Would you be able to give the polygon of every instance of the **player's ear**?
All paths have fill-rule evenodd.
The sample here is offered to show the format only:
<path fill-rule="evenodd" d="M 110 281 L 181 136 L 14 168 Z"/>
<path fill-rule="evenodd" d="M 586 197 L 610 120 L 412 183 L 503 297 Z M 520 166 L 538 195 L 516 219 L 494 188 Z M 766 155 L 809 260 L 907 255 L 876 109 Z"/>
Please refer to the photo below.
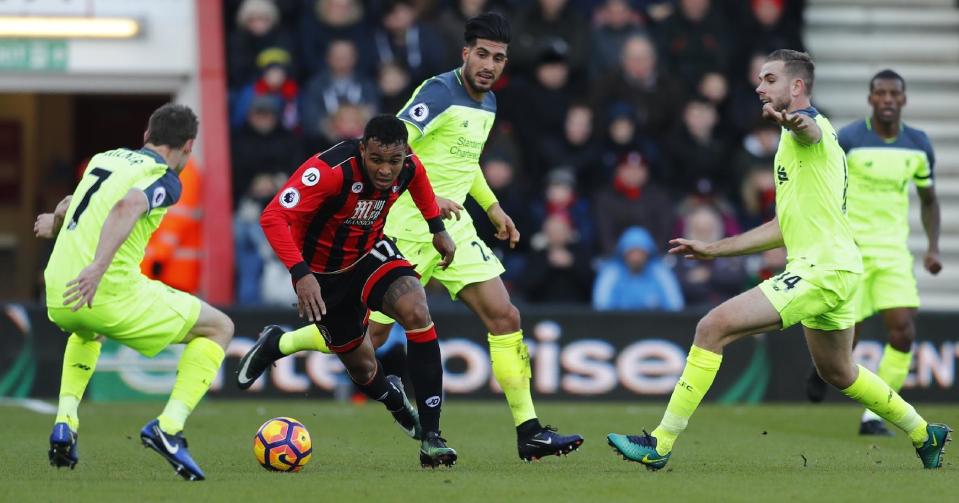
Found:
<path fill-rule="evenodd" d="M 468 56 L 470 47 L 466 44 L 462 49 L 462 57 L 463 63 L 466 63 Z"/>
<path fill-rule="evenodd" d="M 148 128 L 143 134 L 143 143 L 146 144 L 150 134 L 150 130 Z"/>

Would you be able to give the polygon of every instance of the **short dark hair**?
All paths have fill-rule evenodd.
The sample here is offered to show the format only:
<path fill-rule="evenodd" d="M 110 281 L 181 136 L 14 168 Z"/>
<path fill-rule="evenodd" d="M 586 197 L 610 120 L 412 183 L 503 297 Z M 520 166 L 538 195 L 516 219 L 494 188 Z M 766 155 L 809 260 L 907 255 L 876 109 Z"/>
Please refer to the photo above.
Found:
<path fill-rule="evenodd" d="M 394 116 L 389 114 L 379 114 L 371 119 L 365 127 L 362 140 L 365 145 L 372 139 L 383 145 L 391 145 L 399 143 L 406 144 L 408 139 L 408 135 L 405 124 L 401 120 Z"/>
<path fill-rule="evenodd" d="M 880 80 L 896 80 L 901 81 L 903 93 L 906 89 L 906 83 L 903 77 L 899 74 L 893 70 L 889 69 L 884 69 L 873 76 L 870 80 L 869 84 L 869 88 L 870 94 L 874 89 L 875 81 Z"/>
<path fill-rule="evenodd" d="M 798 77 L 803 81 L 805 88 L 805 92 L 807 96 L 811 94 L 814 83 L 815 73 L 815 65 L 812 59 L 808 53 L 787 49 L 780 49 L 774 51 L 767 56 L 767 61 L 783 61 L 786 72 L 790 77 Z"/>
<path fill-rule="evenodd" d="M 146 142 L 158 146 L 167 146 L 175 149 L 182 147 L 190 140 L 196 138 L 198 131 L 198 119 L 194 112 L 186 105 L 171 103 L 167 103 L 153 112 L 149 118 Z"/>
<path fill-rule="evenodd" d="M 496 12 L 487 12 L 473 17 L 467 20 L 464 33 L 464 40 L 468 45 L 473 46 L 477 39 L 484 39 L 509 44 L 511 39 L 511 31 L 509 23 L 502 15 Z"/>

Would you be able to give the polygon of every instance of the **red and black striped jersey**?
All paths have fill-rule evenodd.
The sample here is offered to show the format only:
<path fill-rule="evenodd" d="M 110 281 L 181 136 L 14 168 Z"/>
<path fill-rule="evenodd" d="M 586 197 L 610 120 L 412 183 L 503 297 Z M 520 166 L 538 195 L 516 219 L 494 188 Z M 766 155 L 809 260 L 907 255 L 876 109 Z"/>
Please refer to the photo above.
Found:
<path fill-rule="evenodd" d="M 362 164 L 358 140 L 343 141 L 328 150 L 312 157 L 302 164 L 262 212 L 260 222 L 268 241 L 280 259 L 290 270 L 295 280 L 310 272 L 333 273 L 347 269 L 369 252 L 375 243 L 382 239 L 385 220 L 390 207 L 404 191 L 409 190 L 414 201 L 434 233 L 444 229 L 436 198 L 423 166 L 414 154 L 407 155 L 399 175 L 390 189 L 382 191 L 376 189 Z"/>

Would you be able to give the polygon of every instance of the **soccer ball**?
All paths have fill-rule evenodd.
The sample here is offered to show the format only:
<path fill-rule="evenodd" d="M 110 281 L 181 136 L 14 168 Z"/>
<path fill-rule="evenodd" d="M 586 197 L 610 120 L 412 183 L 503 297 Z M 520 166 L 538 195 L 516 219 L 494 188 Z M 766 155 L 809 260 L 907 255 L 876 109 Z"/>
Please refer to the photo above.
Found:
<path fill-rule="evenodd" d="M 256 460 L 266 469 L 272 471 L 297 472 L 310 461 L 312 450 L 312 443 L 309 433 L 303 424 L 294 419 L 286 417 L 279 417 L 268 420 L 258 429 L 253 442 L 253 450 Z"/>

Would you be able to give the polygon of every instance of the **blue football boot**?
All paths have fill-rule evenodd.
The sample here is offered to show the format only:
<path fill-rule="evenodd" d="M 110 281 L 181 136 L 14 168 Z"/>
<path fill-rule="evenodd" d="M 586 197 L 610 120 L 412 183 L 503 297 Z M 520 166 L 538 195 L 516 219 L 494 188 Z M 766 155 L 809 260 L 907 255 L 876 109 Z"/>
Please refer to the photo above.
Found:
<path fill-rule="evenodd" d="M 67 467 L 74 469 L 78 461 L 78 451 L 77 447 L 78 439 L 78 435 L 70 429 L 67 423 L 56 423 L 50 435 L 50 448 L 48 454 L 51 466 L 62 467 Z"/>
<path fill-rule="evenodd" d="M 579 435 L 561 435 L 557 433 L 557 429 L 547 425 L 531 436 L 518 439 L 518 451 L 520 459 L 527 462 L 535 461 L 547 456 L 554 456 L 567 455 L 580 447 L 585 439 Z"/>
<path fill-rule="evenodd" d="M 171 464 L 178 475 L 189 481 L 199 481 L 205 479 L 205 475 L 190 455 L 186 439 L 182 437 L 182 432 L 175 435 L 166 434 L 160 429 L 158 420 L 154 419 L 143 427 L 140 433 L 140 437 L 144 446 L 153 449 Z"/>

